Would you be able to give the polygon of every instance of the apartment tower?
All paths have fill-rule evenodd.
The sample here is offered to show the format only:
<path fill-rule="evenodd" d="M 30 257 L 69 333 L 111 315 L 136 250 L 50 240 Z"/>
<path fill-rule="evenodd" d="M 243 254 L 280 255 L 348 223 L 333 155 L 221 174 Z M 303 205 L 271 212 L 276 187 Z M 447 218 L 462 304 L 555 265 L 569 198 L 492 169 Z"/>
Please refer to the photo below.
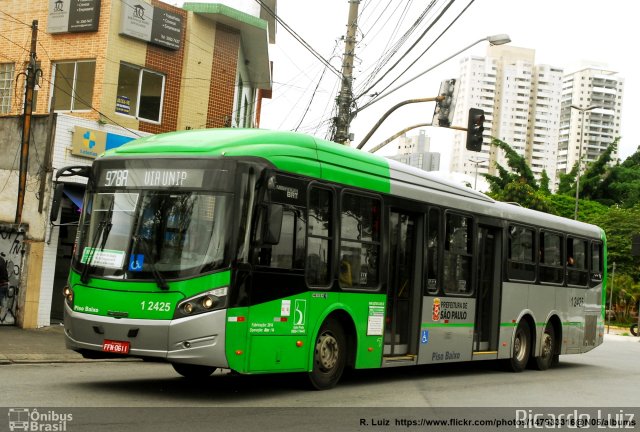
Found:
<path fill-rule="evenodd" d="M 454 125 L 466 125 L 469 108 L 479 108 L 485 111 L 484 145 L 481 152 L 466 151 L 466 134 L 460 133 L 455 136 L 450 170 L 472 176 L 485 173 L 496 174 L 495 163 L 507 167 L 504 152 L 489 145 L 493 136 L 506 142 L 519 154 L 525 157 L 537 178 L 546 170 L 552 185 L 555 180 L 560 114 L 560 98 L 562 87 L 562 69 L 551 66 L 535 64 L 535 50 L 510 46 L 493 46 L 488 48 L 486 57 L 470 56 L 461 61 L 458 96 L 454 116 Z"/>

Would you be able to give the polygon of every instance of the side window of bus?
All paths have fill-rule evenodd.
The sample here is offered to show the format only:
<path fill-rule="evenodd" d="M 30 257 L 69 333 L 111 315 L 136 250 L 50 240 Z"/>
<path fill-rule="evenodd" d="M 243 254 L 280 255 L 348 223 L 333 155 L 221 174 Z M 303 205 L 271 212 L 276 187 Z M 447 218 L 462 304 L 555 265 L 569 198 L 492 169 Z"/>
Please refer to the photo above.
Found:
<path fill-rule="evenodd" d="M 304 265 L 305 245 L 306 221 L 302 210 L 294 207 L 286 207 L 283 212 L 283 218 L 279 243 L 274 245 L 265 245 L 259 250 L 256 264 L 260 266 L 266 266 L 274 268 L 289 269 L 303 269 Z"/>
<path fill-rule="evenodd" d="M 428 215 L 428 226 L 426 232 L 427 237 L 426 242 L 426 247 L 427 251 L 426 256 L 426 266 L 425 277 L 426 283 L 425 290 L 425 294 L 436 294 L 439 288 L 438 277 L 439 262 L 438 258 L 439 254 L 440 234 L 440 210 L 436 208 L 430 208 Z"/>
<path fill-rule="evenodd" d="M 333 191 L 324 188 L 312 187 L 309 192 L 307 236 L 306 279 L 309 286 L 319 286 L 326 287 L 330 285 L 333 243 Z"/>
<path fill-rule="evenodd" d="M 510 280 L 535 281 L 535 259 L 536 261 L 534 243 L 535 237 L 533 229 L 514 225 L 509 226 L 508 249 L 508 258 L 507 275 Z"/>
<path fill-rule="evenodd" d="M 601 242 L 591 242 L 591 261 L 590 286 L 596 286 L 602 282 L 603 274 L 603 246 Z"/>
<path fill-rule="evenodd" d="M 342 195 L 341 210 L 339 279 L 340 286 L 344 288 L 372 288 L 377 286 L 379 281 L 379 265 L 381 214 L 381 203 L 379 199 L 366 196 L 357 195 L 353 193 L 345 193 Z"/>
<path fill-rule="evenodd" d="M 458 294 L 469 295 L 472 291 L 471 277 L 472 251 L 472 218 L 450 213 L 446 213 L 446 230 L 444 242 L 444 279 L 443 281 L 445 294 Z"/>
<path fill-rule="evenodd" d="M 587 286 L 588 280 L 587 253 L 588 249 L 587 247 L 588 241 L 568 236 L 567 239 L 567 285 L 583 286 Z"/>
<path fill-rule="evenodd" d="M 539 239 L 539 274 L 540 282 L 545 283 L 562 284 L 564 279 L 563 276 L 563 270 L 564 268 L 562 259 L 563 255 L 563 239 L 559 234 L 541 231 Z"/>

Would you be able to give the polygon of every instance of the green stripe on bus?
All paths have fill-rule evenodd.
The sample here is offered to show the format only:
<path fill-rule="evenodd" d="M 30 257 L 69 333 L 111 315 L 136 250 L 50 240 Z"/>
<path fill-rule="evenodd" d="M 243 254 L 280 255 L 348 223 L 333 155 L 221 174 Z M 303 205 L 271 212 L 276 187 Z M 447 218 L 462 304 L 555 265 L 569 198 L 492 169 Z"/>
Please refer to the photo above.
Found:
<path fill-rule="evenodd" d="M 474 323 L 422 323 L 420 328 L 439 327 L 474 327 Z"/>

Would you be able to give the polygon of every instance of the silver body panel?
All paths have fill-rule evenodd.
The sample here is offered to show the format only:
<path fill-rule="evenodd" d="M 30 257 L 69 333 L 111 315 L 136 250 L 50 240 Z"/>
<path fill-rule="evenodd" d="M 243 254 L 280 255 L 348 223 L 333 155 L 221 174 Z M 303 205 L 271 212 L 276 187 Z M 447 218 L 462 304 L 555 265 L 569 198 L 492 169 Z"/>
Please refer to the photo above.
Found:
<path fill-rule="evenodd" d="M 119 319 L 75 312 L 65 305 L 65 338 L 67 348 L 74 350 L 91 350 L 101 352 L 104 339 L 131 342 L 129 356 L 160 358 L 173 363 L 183 363 L 227 368 L 228 364 L 225 351 L 225 338 L 226 310 L 215 311 L 177 320 Z M 129 335 L 135 332 L 135 336 Z"/>

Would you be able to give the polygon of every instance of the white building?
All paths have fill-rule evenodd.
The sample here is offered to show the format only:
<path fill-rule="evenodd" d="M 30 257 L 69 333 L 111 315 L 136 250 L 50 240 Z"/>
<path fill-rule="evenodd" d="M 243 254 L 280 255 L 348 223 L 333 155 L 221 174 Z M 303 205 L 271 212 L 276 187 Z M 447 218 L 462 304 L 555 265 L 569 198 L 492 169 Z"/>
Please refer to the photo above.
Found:
<path fill-rule="evenodd" d="M 479 108 L 485 111 L 484 145 L 481 152 L 466 151 L 466 133 L 459 133 L 455 136 L 450 170 L 473 176 L 484 173 L 495 174 L 495 161 L 506 168 L 504 153 L 489 145 L 491 137 L 499 138 L 507 143 L 528 161 L 534 174 L 539 177 L 545 169 L 553 184 L 555 180 L 560 110 L 560 98 L 562 87 L 562 70 L 548 65 L 535 65 L 535 50 L 504 45 L 489 47 L 486 57 L 467 57 L 461 61 L 458 96 L 456 103 L 453 124 L 466 126 L 469 108 Z"/>
<path fill-rule="evenodd" d="M 426 171 L 438 171 L 440 166 L 440 153 L 434 152 L 430 152 L 430 137 L 426 135 L 426 130 L 420 130 L 418 135 L 409 137 L 405 135 L 401 136 L 398 140 L 398 153 L 394 156 L 386 156 L 389 158 Z"/>
<path fill-rule="evenodd" d="M 624 79 L 613 72 L 600 67 L 586 67 L 566 75 L 563 81 L 559 147 L 557 166 L 558 173 L 565 173 L 570 171 L 582 154 L 582 171 L 586 163 L 595 161 L 613 140 L 620 135 L 620 121 L 624 89 Z M 612 156 L 617 158 L 617 153 Z M 582 122 L 584 115 L 584 126 Z"/>

